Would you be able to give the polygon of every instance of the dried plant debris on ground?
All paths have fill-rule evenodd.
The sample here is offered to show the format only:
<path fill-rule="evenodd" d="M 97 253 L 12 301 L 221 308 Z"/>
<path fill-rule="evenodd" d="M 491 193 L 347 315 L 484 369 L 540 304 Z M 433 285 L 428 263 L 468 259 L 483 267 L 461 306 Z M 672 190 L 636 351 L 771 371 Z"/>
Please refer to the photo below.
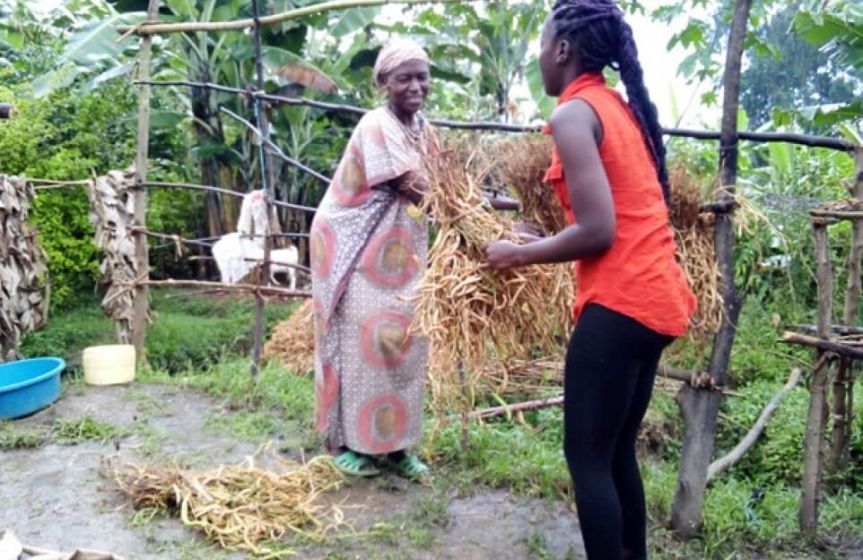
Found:
<path fill-rule="evenodd" d="M 303 464 L 298 464 L 274 455 L 267 457 L 268 468 L 257 467 L 258 456 L 249 459 L 244 464 L 223 466 L 203 471 L 190 470 L 177 466 L 117 465 L 107 462 L 103 468 L 103 474 L 115 480 L 121 490 L 130 497 L 135 508 L 167 511 L 178 516 L 186 526 L 194 527 L 226 549 L 246 551 L 256 555 L 274 558 L 293 554 L 281 539 L 291 535 L 301 536 L 311 540 L 319 540 L 332 530 L 343 524 L 343 514 L 337 506 L 321 504 L 321 494 L 338 488 L 344 478 L 328 457 L 317 457 Z"/>

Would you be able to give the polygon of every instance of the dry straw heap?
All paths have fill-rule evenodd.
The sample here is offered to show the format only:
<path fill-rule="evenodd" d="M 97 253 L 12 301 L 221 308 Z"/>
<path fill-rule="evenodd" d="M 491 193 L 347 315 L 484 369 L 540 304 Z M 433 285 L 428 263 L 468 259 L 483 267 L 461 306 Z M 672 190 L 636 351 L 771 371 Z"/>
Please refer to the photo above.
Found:
<path fill-rule="evenodd" d="M 699 184 L 682 166 L 672 169 L 670 180 L 672 197 L 669 207 L 669 213 L 679 250 L 678 257 L 698 298 L 698 309 L 690 327 L 690 337 L 700 342 L 712 336 L 718 328 L 722 317 L 722 301 L 718 287 L 719 273 L 714 251 L 713 233 L 714 215 L 701 209 L 706 201 Z M 495 143 L 487 150 L 492 167 L 492 178 L 500 184 L 511 188 L 521 201 L 523 220 L 535 225 L 546 234 L 555 234 L 566 226 L 563 211 L 552 189 L 543 181 L 545 173 L 551 163 L 552 140 L 546 135 L 507 137 Z"/>
<path fill-rule="evenodd" d="M 698 308 L 690 324 L 690 338 L 700 343 L 708 339 L 719 329 L 723 315 L 723 304 L 719 286 L 720 275 L 714 248 L 714 214 L 700 211 L 705 201 L 698 183 L 686 171 L 683 167 L 677 167 L 670 173 L 671 193 L 671 201 L 669 207 L 670 218 L 678 246 L 678 257 L 691 286 L 698 299 Z"/>
<path fill-rule="evenodd" d="M 491 394 L 529 393 L 560 384 L 557 363 L 569 329 L 573 284 L 569 265 L 527 267 L 500 274 L 483 268 L 482 244 L 495 239 L 514 239 L 515 221 L 491 211 L 482 194 L 482 186 L 504 186 L 521 200 L 521 218 L 549 235 L 566 227 L 562 209 L 543 177 L 550 163 L 550 139 L 538 136 L 495 138 L 485 143 L 470 135 L 448 140 L 440 150 L 441 157 L 429 171 L 432 182 L 424 207 L 436 225 L 436 236 L 417 301 L 416 327 L 431 339 L 430 380 L 434 403 L 442 410 L 459 402 L 462 409 L 471 406 L 478 396 Z M 679 258 L 700 303 L 691 326 L 690 338 L 703 343 L 716 332 L 722 317 L 722 303 L 718 288 L 719 275 L 713 248 L 713 214 L 701 212 L 704 199 L 699 186 L 681 167 L 673 171 L 670 217 L 679 247 Z M 278 356 L 291 370 L 310 372 L 313 353 L 313 323 L 311 302 L 307 302 L 287 321 L 278 326 L 268 346 L 268 355 Z"/>
<path fill-rule="evenodd" d="M 563 209 L 557 200 L 555 193 L 544 181 L 545 174 L 551 163 L 552 140 L 547 136 L 541 135 L 522 135 L 507 137 L 497 141 L 488 149 L 491 166 L 491 179 L 501 185 L 512 190 L 521 202 L 521 217 L 523 221 L 536 227 L 546 235 L 553 235 L 564 229 L 567 225 Z"/>
<path fill-rule="evenodd" d="M 484 367 L 494 356 L 528 359 L 538 352 L 546 354 L 562 344 L 558 336 L 566 332 L 569 320 L 571 280 L 568 265 L 531 266 L 501 272 L 485 269 L 483 247 L 489 241 L 500 239 L 516 241 L 514 220 L 493 212 L 482 193 L 482 186 L 488 178 L 488 168 L 482 169 L 485 155 L 466 147 L 464 142 L 450 142 L 439 147 L 439 156 L 429 166 L 430 185 L 423 208 L 437 226 L 437 234 L 429 253 L 428 267 L 418 290 L 415 327 L 430 340 L 429 376 L 434 403 L 447 407 L 455 404 L 452 400 L 469 395 L 481 384 Z M 461 400 L 460 408 L 468 407 L 473 399 Z"/>
<path fill-rule="evenodd" d="M 317 457 L 302 465 L 274 456 L 275 470 L 258 467 L 252 457 L 245 464 L 224 466 L 204 471 L 194 471 L 181 468 L 132 465 L 118 466 L 107 464 L 102 469 L 104 475 L 115 480 L 122 491 L 130 497 L 135 508 L 152 512 L 167 511 L 177 516 L 188 526 L 196 528 L 224 548 L 243 551 L 270 558 L 293 556 L 292 551 L 277 543 L 287 536 L 296 535 L 318 540 L 329 531 L 343 524 L 342 512 L 335 506 L 321 504 L 321 495 L 338 487 L 344 478 L 327 457 Z"/>
<path fill-rule="evenodd" d="M 35 232 L 27 224 L 29 209 L 35 194 L 33 187 L 21 178 L 0 175 L 0 362 L 18 359 L 18 350 L 22 335 L 43 325 L 47 318 L 49 294 L 47 278 L 46 256 L 39 244 Z"/>
<path fill-rule="evenodd" d="M 132 191 L 134 184 L 134 168 L 130 167 L 123 171 L 110 171 L 107 175 L 95 178 L 88 186 L 90 222 L 95 226 L 94 243 L 103 250 L 103 259 L 100 269 L 102 275 L 101 283 L 108 288 L 101 304 L 103 311 L 115 321 L 119 340 L 123 343 L 130 343 L 135 294 L 135 290 L 129 286 L 138 280 L 142 271 L 138 271 L 135 256 L 135 242 L 132 230 L 134 223 L 134 197 Z"/>
<path fill-rule="evenodd" d="M 302 305 L 294 311 L 288 319 L 279 323 L 274 329 L 270 339 L 264 347 L 264 359 L 277 359 L 290 370 L 297 374 L 305 374 L 311 372 L 314 367 L 314 307 L 311 299 L 307 299 Z"/>

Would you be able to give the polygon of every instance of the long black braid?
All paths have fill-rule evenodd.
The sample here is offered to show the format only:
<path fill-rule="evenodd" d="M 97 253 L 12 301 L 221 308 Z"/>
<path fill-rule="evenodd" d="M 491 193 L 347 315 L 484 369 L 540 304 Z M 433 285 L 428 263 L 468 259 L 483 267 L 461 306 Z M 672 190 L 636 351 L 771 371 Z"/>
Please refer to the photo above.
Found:
<path fill-rule="evenodd" d="M 575 45 L 581 53 L 583 67 L 587 71 L 601 71 L 606 65 L 618 71 L 626 87 L 629 106 L 639 124 L 646 143 L 653 157 L 665 200 L 669 201 L 670 189 L 665 159 L 666 153 L 656 107 L 651 101 L 643 79 L 643 74 L 631 28 L 624 20 L 622 12 L 614 0 L 557 0 L 552 9 L 552 18 L 555 38 L 565 38 Z"/>

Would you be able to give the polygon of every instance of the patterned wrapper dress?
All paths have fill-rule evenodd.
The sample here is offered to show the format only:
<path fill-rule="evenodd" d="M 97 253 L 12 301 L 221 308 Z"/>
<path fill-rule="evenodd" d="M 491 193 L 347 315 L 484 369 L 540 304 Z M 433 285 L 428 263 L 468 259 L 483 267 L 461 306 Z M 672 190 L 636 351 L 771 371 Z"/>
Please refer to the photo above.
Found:
<path fill-rule="evenodd" d="M 315 365 L 316 425 L 331 450 L 344 446 L 364 454 L 380 454 L 406 449 L 417 443 L 422 435 L 423 399 L 428 345 L 424 338 L 407 335 L 413 315 L 412 297 L 422 276 L 426 261 L 428 234 L 425 218 L 407 210 L 413 205 L 389 183 L 409 171 L 422 173 L 431 128 L 417 115 L 415 129 L 408 129 L 386 107 L 367 112 L 355 129 L 331 183 L 319 207 L 311 227 L 310 248 L 315 314 Z"/>

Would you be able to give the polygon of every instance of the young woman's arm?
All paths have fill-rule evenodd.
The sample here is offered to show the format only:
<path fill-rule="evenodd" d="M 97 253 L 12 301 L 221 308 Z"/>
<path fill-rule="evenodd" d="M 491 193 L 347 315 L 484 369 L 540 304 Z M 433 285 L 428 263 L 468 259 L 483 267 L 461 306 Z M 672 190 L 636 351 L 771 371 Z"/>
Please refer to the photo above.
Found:
<path fill-rule="evenodd" d="M 599 155 L 598 147 L 602 140 L 602 131 L 598 118 L 586 102 L 576 99 L 560 106 L 554 113 L 550 121 L 552 132 L 564 169 L 568 193 L 576 222 L 553 237 L 539 239 L 524 245 L 519 245 L 506 241 L 495 241 L 486 246 L 487 263 L 492 268 L 503 269 L 534 264 L 566 262 L 603 253 L 611 246 L 615 231 L 615 220 L 613 203 L 609 183 Z"/>

